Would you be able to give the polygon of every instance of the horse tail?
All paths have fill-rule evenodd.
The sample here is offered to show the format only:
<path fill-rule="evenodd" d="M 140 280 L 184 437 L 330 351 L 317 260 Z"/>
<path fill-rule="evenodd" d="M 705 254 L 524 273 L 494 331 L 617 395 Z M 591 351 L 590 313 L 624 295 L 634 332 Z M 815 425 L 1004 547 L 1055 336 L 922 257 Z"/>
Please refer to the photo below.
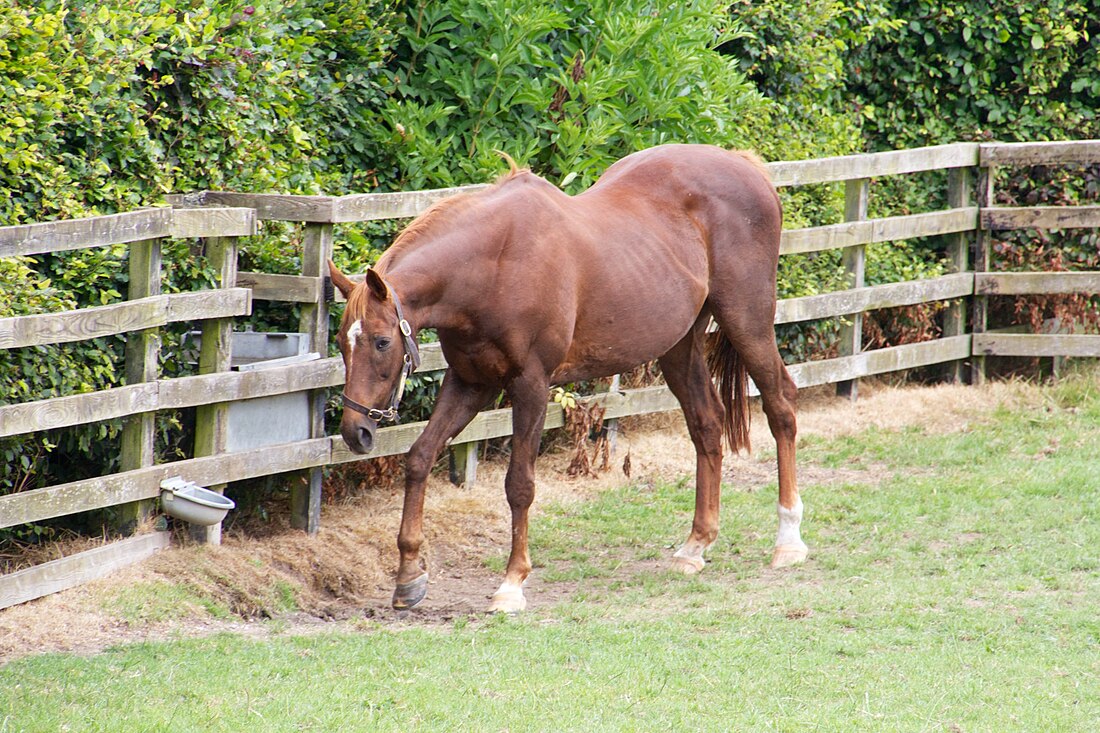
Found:
<path fill-rule="evenodd" d="M 706 346 L 706 356 L 708 369 L 716 382 L 719 398 L 724 408 L 723 430 L 731 450 L 736 453 L 742 450 L 751 451 L 749 431 L 750 413 L 748 406 L 748 379 L 746 364 L 725 333 L 718 329 L 708 335 Z"/>

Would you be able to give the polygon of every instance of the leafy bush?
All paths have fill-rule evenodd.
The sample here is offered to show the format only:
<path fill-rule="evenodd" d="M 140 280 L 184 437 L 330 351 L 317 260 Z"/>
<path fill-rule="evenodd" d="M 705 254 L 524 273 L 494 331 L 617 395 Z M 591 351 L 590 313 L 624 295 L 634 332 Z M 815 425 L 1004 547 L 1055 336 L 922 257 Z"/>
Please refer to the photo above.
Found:
<path fill-rule="evenodd" d="M 849 53 L 849 90 L 856 96 L 867 121 L 864 130 L 874 148 L 908 147 L 962 140 L 996 139 L 1015 141 L 1097 137 L 1100 102 L 1100 80 L 1095 73 L 1100 57 L 1095 38 L 1100 29 L 1100 6 L 1093 0 L 1058 0 L 1009 4 L 970 0 L 949 3 L 942 0 L 886 0 L 860 16 L 864 19 L 881 12 L 900 21 L 895 30 L 877 33 Z"/>
<path fill-rule="evenodd" d="M 0 225 L 130 210 L 159 202 L 165 193 L 210 188 L 308 193 L 340 192 L 375 184 L 371 163 L 379 156 L 356 131 L 355 120 L 383 94 L 377 81 L 391 36 L 392 9 L 389 0 L 312 0 L 243 2 L 131 0 L 46 0 L 40 3 L 7 3 L 0 6 L 0 146 Z M 126 247 L 111 247 L 0 262 L 0 317 L 99 305 L 120 299 L 127 290 Z M 116 386 L 121 376 L 122 337 L 66 345 L 0 351 L 0 403 L 19 402 Z M 0 441 L 5 458 L 0 493 L 59 482 L 116 465 L 118 421 L 37 436 L 19 436 Z M 190 242 L 172 241 L 165 244 L 164 291 L 188 290 L 210 284 L 210 272 Z M 284 244 L 260 239 L 256 259 L 288 258 Z M 164 370 L 171 375 L 185 370 L 166 348 Z M 63 460 L 49 461 L 55 443 Z"/>
<path fill-rule="evenodd" d="M 421 188 L 487 180 L 500 171 L 498 148 L 573 192 L 585 188 L 613 161 L 633 151 L 664 142 L 707 142 L 733 147 L 753 146 L 767 127 L 770 106 L 738 70 L 736 62 L 718 52 L 717 47 L 742 31 L 719 5 L 701 2 L 654 4 L 646 0 L 576 2 L 512 0 L 485 3 L 469 0 L 411 3 L 396 51 L 391 96 L 368 127 L 394 153 L 389 178 L 402 188 Z"/>
<path fill-rule="evenodd" d="M 876 16 L 894 18 L 894 23 L 848 51 L 848 88 L 865 118 L 864 133 L 872 149 L 890 149 L 968 140 L 1028 141 L 1100 137 L 1100 83 L 1094 71 L 1100 64 L 1100 49 L 1095 40 L 1100 30 L 1100 4 L 1093 0 L 1062 0 L 1008 4 L 968 0 L 964 2 L 886 0 L 849 18 L 864 23 Z M 994 269 L 1058 270 L 1097 267 L 1098 242 L 1092 232 L 1049 233 L 1020 231 L 998 235 L 991 263 Z M 1096 170 L 1073 173 L 1030 167 L 997 176 L 998 203 L 1012 205 L 1086 203 L 1097 199 Z M 1023 320 L 1038 328 L 1049 317 L 1080 325 L 1097 323 L 1095 299 L 1073 295 L 1013 298 L 999 304 L 994 316 L 1002 325 Z M 915 186 L 890 182 L 882 187 L 884 205 L 897 209 L 925 210 L 942 204 L 942 182 Z M 916 252 L 931 264 L 940 253 L 937 248 L 925 245 Z"/>

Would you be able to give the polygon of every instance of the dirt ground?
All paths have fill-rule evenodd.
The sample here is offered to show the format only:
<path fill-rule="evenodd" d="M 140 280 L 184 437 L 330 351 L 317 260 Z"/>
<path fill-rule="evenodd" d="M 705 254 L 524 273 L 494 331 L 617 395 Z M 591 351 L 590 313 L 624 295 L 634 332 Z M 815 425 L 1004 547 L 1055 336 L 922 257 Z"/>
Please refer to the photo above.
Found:
<path fill-rule="evenodd" d="M 258 635 L 354 627 L 363 623 L 432 624 L 483 611 L 500 578 L 486 567 L 484 558 L 505 553 L 509 534 L 508 510 L 502 487 L 506 464 L 500 460 L 481 463 L 474 487 L 454 487 L 441 470 L 430 480 L 426 510 L 426 554 L 432 573 L 428 598 L 409 616 L 399 619 L 389 606 L 397 555 L 395 541 L 400 516 L 401 490 L 360 487 L 341 502 L 323 505 L 321 531 L 313 538 L 290 528 L 285 517 L 275 515 L 261 533 L 229 532 L 220 547 L 197 546 L 180 541 L 143 563 L 96 582 L 0 612 L 0 663 L 31 654 L 53 651 L 92 653 L 119 643 L 190 636 L 226 631 Z M 874 428 L 893 429 L 919 424 L 929 431 L 965 431 L 970 422 L 1004 404 L 1024 405 L 1036 401 L 1036 390 L 1020 383 L 993 383 L 979 388 L 960 386 L 900 387 L 863 382 L 858 403 L 833 398 L 831 388 L 804 390 L 800 397 L 799 434 L 834 437 Z M 567 477 L 568 454 L 554 451 L 538 459 L 538 499 L 531 520 L 538 523 L 540 502 L 572 503 L 625 483 L 678 479 L 694 472 L 694 454 L 679 412 L 624 420 L 612 469 L 594 478 Z M 753 456 L 725 457 L 723 480 L 739 489 L 756 490 L 775 481 L 774 444 L 756 404 L 752 425 Z M 540 584 L 537 571 L 528 582 L 531 608 L 554 603 L 568 588 Z M 846 479 L 844 470 L 801 465 L 799 478 L 807 484 Z M 154 609 L 141 607 L 148 595 L 131 592 L 139 584 L 159 584 L 167 593 Z M 628 452 L 632 478 L 628 480 L 619 467 Z M 773 516 L 761 517 L 761 531 L 772 532 Z M 211 614 L 209 600 L 233 613 Z"/>

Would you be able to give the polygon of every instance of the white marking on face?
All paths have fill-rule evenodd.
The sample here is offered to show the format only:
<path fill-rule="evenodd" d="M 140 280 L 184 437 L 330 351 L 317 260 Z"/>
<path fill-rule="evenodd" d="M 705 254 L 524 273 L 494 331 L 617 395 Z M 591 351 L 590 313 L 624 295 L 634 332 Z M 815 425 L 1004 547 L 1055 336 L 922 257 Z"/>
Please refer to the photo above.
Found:
<path fill-rule="evenodd" d="M 800 525 L 803 514 L 803 502 L 798 498 L 794 507 L 789 509 L 779 504 L 777 508 L 779 523 L 776 543 L 776 547 L 791 546 L 799 546 L 803 544 L 800 535 Z"/>
<path fill-rule="evenodd" d="M 346 333 L 347 342 L 350 350 L 354 350 L 356 348 L 358 339 L 362 334 L 363 329 L 361 320 L 356 320 L 348 329 Z"/>
<path fill-rule="evenodd" d="M 361 320 L 356 320 L 348 329 L 345 336 L 348 346 L 346 371 L 350 373 L 353 361 L 354 353 L 359 339 L 362 334 L 363 329 Z"/>

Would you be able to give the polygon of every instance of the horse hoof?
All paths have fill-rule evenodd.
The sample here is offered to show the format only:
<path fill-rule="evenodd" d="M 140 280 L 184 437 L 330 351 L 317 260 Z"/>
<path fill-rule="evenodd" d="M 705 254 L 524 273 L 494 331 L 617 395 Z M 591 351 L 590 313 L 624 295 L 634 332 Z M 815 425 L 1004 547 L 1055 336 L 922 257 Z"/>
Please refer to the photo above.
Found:
<path fill-rule="evenodd" d="M 393 608 L 398 611 L 405 611 L 414 607 L 424 599 L 427 593 L 428 576 L 426 572 L 409 583 L 397 583 L 392 602 Z"/>
<path fill-rule="evenodd" d="M 506 583 L 492 596 L 491 603 L 488 609 L 488 613 L 502 613 L 511 614 L 523 611 L 526 607 L 526 600 L 523 594 L 521 587 L 511 585 Z"/>
<path fill-rule="evenodd" d="M 677 554 L 673 558 L 673 568 L 687 575 L 692 575 L 701 571 L 705 565 L 704 558 Z"/>
<path fill-rule="evenodd" d="M 771 568 L 775 569 L 782 568 L 802 563 L 806 560 L 808 553 L 808 547 L 804 544 L 792 545 L 777 546 L 774 551 L 771 563 Z"/>

